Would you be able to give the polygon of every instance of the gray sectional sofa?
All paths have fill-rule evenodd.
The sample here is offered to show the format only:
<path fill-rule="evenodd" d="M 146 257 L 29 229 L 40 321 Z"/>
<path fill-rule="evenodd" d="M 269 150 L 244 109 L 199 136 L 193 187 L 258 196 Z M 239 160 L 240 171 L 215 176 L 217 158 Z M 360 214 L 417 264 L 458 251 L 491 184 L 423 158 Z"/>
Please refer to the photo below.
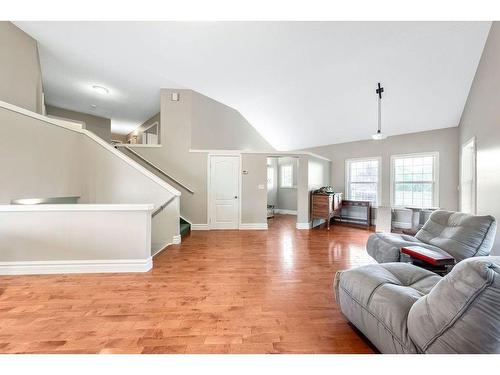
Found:
<path fill-rule="evenodd" d="M 336 299 L 344 315 L 383 353 L 500 353 L 500 257 L 489 256 L 469 258 L 457 264 L 447 276 L 441 277 L 427 270 L 405 263 L 389 263 L 368 265 L 336 273 L 334 285 Z"/>
<path fill-rule="evenodd" d="M 478 216 L 448 211 L 439 210 L 433 212 L 427 221 L 414 237 L 409 235 L 390 233 L 375 233 L 370 236 L 367 243 L 367 251 L 378 263 L 407 261 L 406 255 L 400 253 L 400 247 L 416 245 L 449 254 L 458 261 L 471 257 L 488 255 L 492 248 L 496 232 L 496 219 L 491 216 Z"/>

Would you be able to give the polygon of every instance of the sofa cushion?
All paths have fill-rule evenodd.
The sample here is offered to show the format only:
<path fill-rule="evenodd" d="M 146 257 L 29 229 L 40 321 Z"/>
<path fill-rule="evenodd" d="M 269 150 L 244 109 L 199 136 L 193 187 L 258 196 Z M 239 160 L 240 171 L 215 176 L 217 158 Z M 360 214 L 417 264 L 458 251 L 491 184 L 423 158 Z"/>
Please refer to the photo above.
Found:
<path fill-rule="evenodd" d="M 420 298 L 428 293 L 431 289 L 441 278 L 433 273 L 406 263 L 384 263 L 364 266 L 337 273 L 335 281 L 336 298 L 345 316 L 383 353 L 416 353 L 417 349 L 409 338 L 407 332 L 407 315 L 412 305 Z"/>
<path fill-rule="evenodd" d="M 494 217 L 490 216 L 478 216 L 448 211 L 439 210 L 432 213 L 428 220 L 416 235 L 416 239 L 420 241 L 440 248 L 451 255 L 458 261 L 475 256 L 479 256 L 488 255 L 492 247 L 496 231 L 496 222 Z"/>
<path fill-rule="evenodd" d="M 417 245 L 437 251 L 441 252 L 441 250 L 435 246 L 422 243 L 417 238 L 407 235 L 401 234 L 377 232 L 369 236 L 366 247 L 368 254 L 374 258 L 379 263 L 396 262 L 410 260 L 407 258 L 401 258 L 405 255 L 400 253 L 400 249 L 405 246 L 413 246 Z"/>
<path fill-rule="evenodd" d="M 461 262 L 432 289 L 429 294 L 416 301 L 409 311 L 408 322 L 409 335 L 419 351 L 427 353 L 500 353 L 500 257 L 484 257 L 470 258 Z"/>

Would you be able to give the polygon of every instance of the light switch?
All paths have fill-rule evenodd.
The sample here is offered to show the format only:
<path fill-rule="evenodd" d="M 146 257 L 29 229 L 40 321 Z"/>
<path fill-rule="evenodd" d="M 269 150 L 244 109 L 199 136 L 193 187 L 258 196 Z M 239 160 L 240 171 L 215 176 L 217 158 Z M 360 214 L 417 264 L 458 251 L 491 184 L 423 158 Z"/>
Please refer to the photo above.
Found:
<path fill-rule="evenodd" d="M 259 191 L 260 190 L 264 190 L 265 186 L 266 185 L 260 184 L 258 186 Z"/>

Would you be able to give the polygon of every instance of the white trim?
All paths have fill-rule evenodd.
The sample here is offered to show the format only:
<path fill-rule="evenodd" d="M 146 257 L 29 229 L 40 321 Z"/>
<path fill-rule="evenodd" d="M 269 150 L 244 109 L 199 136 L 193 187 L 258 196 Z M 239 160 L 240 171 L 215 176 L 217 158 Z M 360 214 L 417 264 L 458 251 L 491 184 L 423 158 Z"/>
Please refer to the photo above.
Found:
<path fill-rule="evenodd" d="M 192 225 L 192 222 L 181 215 L 180 214 L 180 218 L 185 221 L 191 225 Z"/>
<path fill-rule="evenodd" d="M 90 131 L 83 129 L 80 124 L 50 118 L 22 108 L 2 101 L 0 101 L 0 107 L 32 118 L 37 119 L 46 123 L 64 128 L 84 135 L 92 139 L 105 149 L 110 152 L 141 173 L 161 186 L 174 195 L 179 196 L 182 194 L 181 193 L 163 180 L 132 159 L 116 149 L 110 144 Z"/>
<path fill-rule="evenodd" d="M 268 226 L 267 223 L 242 223 L 239 225 L 239 229 L 242 230 L 268 230 Z"/>
<path fill-rule="evenodd" d="M 61 127 L 72 131 L 81 132 L 83 126 L 79 123 L 66 121 L 58 119 L 50 118 L 48 117 L 11 104 L 0 100 L 0 107 L 29 117 L 43 121 L 47 123 Z"/>
<path fill-rule="evenodd" d="M 161 148 L 162 146 L 162 144 L 136 144 L 122 143 L 118 143 L 114 146 L 121 147 L 140 148 Z"/>
<path fill-rule="evenodd" d="M 191 224 L 191 230 L 194 231 L 202 231 L 209 230 L 209 226 L 208 223 L 206 224 Z"/>
<path fill-rule="evenodd" d="M 296 225 L 296 229 L 301 230 L 307 230 L 312 228 L 312 222 L 301 223 L 297 222 Z"/>
<path fill-rule="evenodd" d="M 200 149 L 189 149 L 189 152 L 196 153 L 204 153 L 220 155 L 249 154 L 264 154 L 270 157 L 291 156 L 304 156 L 302 155 L 310 156 L 327 161 L 331 161 L 331 159 L 311 152 L 305 151 L 263 151 L 255 150 L 257 151 L 245 150 L 229 150 L 207 149 L 208 150 Z"/>
<path fill-rule="evenodd" d="M 415 157 L 420 157 L 431 156 L 435 158 L 435 162 L 433 167 L 433 177 L 434 181 L 433 186 L 433 198 L 432 207 L 417 207 L 420 208 L 435 208 L 439 207 L 439 199 L 440 195 L 439 186 L 439 151 L 431 151 L 429 152 L 412 153 L 404 154 L 397 154 L 391 155 L 390 160 L 390 206 L 395 208 L 410 207 L 405 205 L 401 206 L 396 206 L 394 203 L 395 196 L 394 191 L 395 178 L 394 174 L 395 170 L 395 166 L 394 164 L 396 158 Z"/>
<path fill-rule="evenodd" d="M 350 192 L 350 169 L 349 167 L 351 162 L 368 161 L 372 161 L 374 160 L 378 162 L 378 170 L 377 193 L 377 200 L 376 204 L 372 203 L 372 207 L 377 207 L 382 205 L 381 199 L 382 199 L 382 156 L 375 156 L 373 157 L 367 157 L 351 158 L 345 159 L 345 190 L 346 200 L 351 199 Z"/>
<path fill-rule="evenodd" d="M 155 126 L 158 126 L 158 129 L 157 129 L 159 132 L 159 123 L 160 122 L 156 121 L 154 122 L 148 126 L 143 129 L 142 132 L 145 132 L 151 128 Z"/>
<path fill-rule="evenodd" d="M 175 245 L 181 244 L 181 235 L 174 235 L 173 238 L 173 242 L 171 242 Z"/>
<path fill-rule="evenodd" d="M 274 209 L 275 214 L 293 215 L 297 215 L 297 210 L 280 209 L 278 208 L 279 209 Z"/>
<path fill-rule="evenodd" d="M 21 275 L 44 274 L 90 273 L 147 272 L 152 268 L 153 264 L 152 257 L 145 259 L 128 259 L 106 260 L 84 260 L 42 261 L 24 261 L 0 262 L 0 275 Z"/>
<path fill-rule="evenodd" d="M 86 127 L 86 122 L 84 121 L 71 119 L 60 116 L 50 115 L 52 114 L 46 114 L 45 116 L 49 118 L 51 118 L 64 121 L 70 123 L 79 124 L 81 125 L 81 129 L 85 129 Z"/>
<path fill-rule="evenodd" d="M 31 205 L 0 205 L 0 212 L 23 212 L 46 211 L 151 211 L 155 208 L 153 204 L 35 204 Z"/>

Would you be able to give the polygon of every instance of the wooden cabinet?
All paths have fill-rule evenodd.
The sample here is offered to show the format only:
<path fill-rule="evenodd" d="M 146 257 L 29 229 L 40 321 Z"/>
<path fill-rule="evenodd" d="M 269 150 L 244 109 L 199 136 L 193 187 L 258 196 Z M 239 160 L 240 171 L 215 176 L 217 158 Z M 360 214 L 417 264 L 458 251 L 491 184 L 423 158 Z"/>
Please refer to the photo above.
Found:
<path fill-rule="evenodd" d="M 311 213 L 312 219 L 325 219 L 327 226 L 329 230 L 331 218 L 340 213 L 341 206 L 342 202 L 342 193 L 327 194 L 317 193 L 312 193 L 311 204 Z"/>

